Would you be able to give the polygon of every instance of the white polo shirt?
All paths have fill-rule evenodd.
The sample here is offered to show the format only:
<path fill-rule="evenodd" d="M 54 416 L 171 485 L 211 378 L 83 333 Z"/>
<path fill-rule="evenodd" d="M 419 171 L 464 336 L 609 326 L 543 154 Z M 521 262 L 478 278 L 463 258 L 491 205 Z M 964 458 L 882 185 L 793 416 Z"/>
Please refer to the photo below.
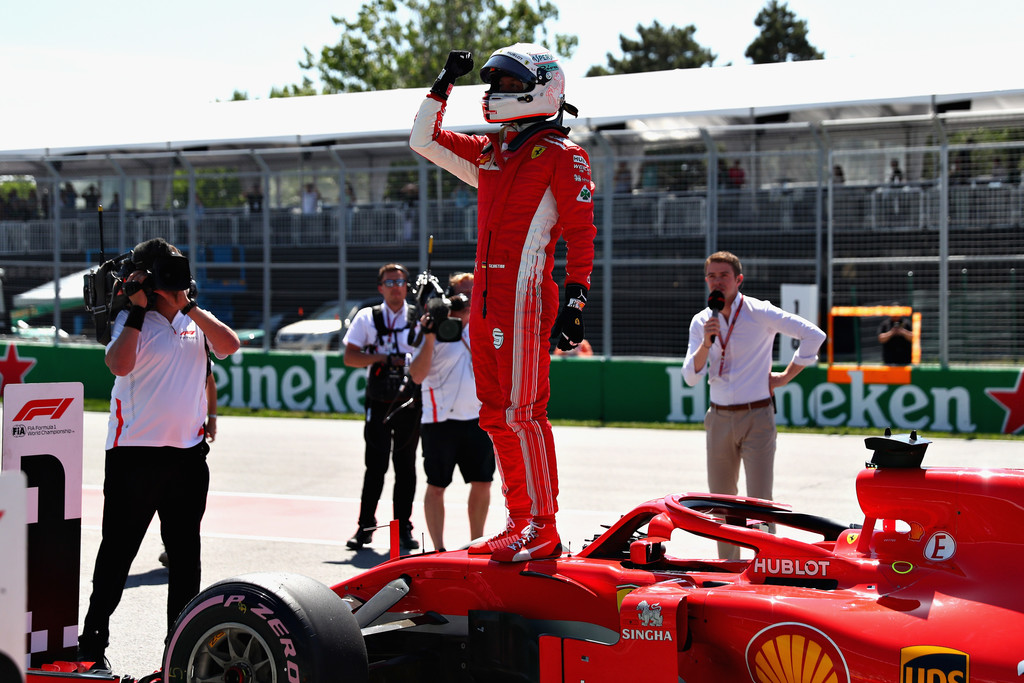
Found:
<path fill-rule="evenodd" d="M 190 448 L 203 440 L 203 427 L 207 413 L 206 386 L 208 359 L 204 334 L 190 317 L 177 313 L 171 323 L 157 311 L 147 311 L 138 342 L 137 359 L 134 369 L 125 376 L 116 376 L 112 390 L 106 450 L 117 446 L 129 446 Z M 118 314 L 112 329 L 111 344 L 122 332 L 127 316 L 127 309 Z"/>
<path fill-rule="evenodd" d="M 469 341 L 469 325 L 463 325 L 461 341 L 451 342 L 434 342 L 430 371 L 422 383 L 422 393 L 423 409 L 421 423 L 441 422 L 448 419 L 459 420 L 472 420 L 478 418 L 481 404 L 477 397 Z"/>

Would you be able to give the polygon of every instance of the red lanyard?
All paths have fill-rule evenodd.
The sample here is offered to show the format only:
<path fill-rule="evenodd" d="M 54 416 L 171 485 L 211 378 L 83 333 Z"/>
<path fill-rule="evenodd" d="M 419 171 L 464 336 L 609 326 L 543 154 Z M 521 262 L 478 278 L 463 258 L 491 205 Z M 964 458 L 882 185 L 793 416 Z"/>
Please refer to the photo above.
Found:
<path fill-rule="evenodd" d="M 721 353 L 719 371 L 718 376 L 721 377 L 724 371 L 725 355 L 727 345 L 733 331 L 734 326 L 742 310 L 741 300 L 738 295 L 736 301 L 735 299 L 733 304 L 736 309 L 735 313 L 729 325 L 727 333 L 720 338 L 722 350 Z"/>

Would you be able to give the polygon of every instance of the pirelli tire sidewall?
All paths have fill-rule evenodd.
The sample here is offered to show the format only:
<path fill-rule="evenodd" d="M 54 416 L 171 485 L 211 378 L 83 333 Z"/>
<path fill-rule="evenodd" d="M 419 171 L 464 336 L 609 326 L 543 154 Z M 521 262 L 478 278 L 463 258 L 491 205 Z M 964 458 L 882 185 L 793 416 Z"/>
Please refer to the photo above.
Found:
<path fill-rule="evenodd" d="M 360 630 L 348 605 L 327 586 L 308 577 L 284 573 L 259 573 L 240 576 L 215 583 L 194 598 L 179 616 L 165 646 L 163 669 L 165 683 L 187 683 L 189 667 L 199 641 L 223 625 L 250 629 L 266 643 L 279 683 L 317 683 L 333 680 L 362 683 L 367 680 L 367 653 Z"/>

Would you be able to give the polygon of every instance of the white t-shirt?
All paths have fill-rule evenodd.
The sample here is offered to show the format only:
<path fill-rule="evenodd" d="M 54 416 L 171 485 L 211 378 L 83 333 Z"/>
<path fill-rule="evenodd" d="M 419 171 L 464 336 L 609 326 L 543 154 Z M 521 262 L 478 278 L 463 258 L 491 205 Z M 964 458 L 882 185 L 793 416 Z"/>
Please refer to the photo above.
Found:
<path fill-rule="evenodd" d="M 206 382 L 209 362 L 204 334 L 190 317 L 177 313 L 171 323 L 157 311 L 147 311 L 139 337 L 136 365 L 128 375 L 115 377 L 111 398 L 106 450 L 117 446 L 130 446 L 190 448 L 203 440 L 203 427 L 207 413 Z M 112 328 L 111 344 L 121 335 L 128 313 L 124 309 L 118 315 Z"/>
<path fill-rule="evenodd" d="M 477 397 L 474 378 L 469 338 L 469 325 L 463 325 L 461 341 L 452 342 L 435 342 L 431 362 L 431 369 L 422 383 L 423 409 L 421 423 L 443 422 L 448 419 L 459 420 L 478 419 L 481 403 Z"/>
<path fill-rule="evenodd" d="M 404 302 L 399 312 L 395 313 L 385 304 L 381 305 L 385 327 L 396 332 L 386 334 L 379 339 L 372 315 L 372 307 L 361 308 L 354 318 L 342 341 L 344 345 L 352 344 L 364 350 L 369 346 L 373 346 L 373 353 L 393 354 L 397 353 L 408 354 L 407 363 L 418 348 L 409 343 L 408 318 L 409 302 Z"/>

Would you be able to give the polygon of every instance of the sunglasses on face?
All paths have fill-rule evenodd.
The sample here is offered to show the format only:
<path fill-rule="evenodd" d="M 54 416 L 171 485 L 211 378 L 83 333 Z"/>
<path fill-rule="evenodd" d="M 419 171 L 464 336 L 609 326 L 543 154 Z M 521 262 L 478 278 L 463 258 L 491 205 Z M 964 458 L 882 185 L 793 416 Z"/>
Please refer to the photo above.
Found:
<path fill-rule="evenodd" d="M 406 284 L 407 280 L 404 278 L 400 278 L 396 279 L 386 279 L 382 281 L 382 284 L 387 287 L 391 287 L 402 286 Z"/>

